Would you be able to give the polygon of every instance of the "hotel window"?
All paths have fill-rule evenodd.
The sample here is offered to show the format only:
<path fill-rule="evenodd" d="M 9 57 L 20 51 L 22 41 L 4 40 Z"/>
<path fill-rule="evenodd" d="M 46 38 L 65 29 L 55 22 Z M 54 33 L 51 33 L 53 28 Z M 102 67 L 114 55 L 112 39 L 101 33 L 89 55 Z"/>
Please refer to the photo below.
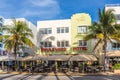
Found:
<path fill-rule="evenodd" d="M 57 29 L 57 33 L 69 33 L 69 28 L 67 27 L 58 27 Z"/>
<path fill-rule="evenodd" d="M 57 28 L 57 33 L 60 33 L 60 28 Z"/>
<path fill-rule="evenodd" d="M 57 46 L 60 47 L 60 41 L 57 41 Z"/>
<path fill-rule="evenodd" d="M 42 42 L 40 42 L 40 47 L 43 47 L 44 43 Z"/>
<path fill-rule="evenodd" d="M 112 43 L 112 48 L 116 49 L 114 48 L 119 49 L 120 49 L 120 44 L 118 43 Z"/>
<path fill-rule="evenodd" d="M 78 26 L 78 33 L 87 33 L 87 26 Z"/>
<path fill-rule="evenodd" d="M 69 42 L 67 40 L 65 43 L 65 46 L 69 47 L 67 46 L 69 46 Z"/>
<path fill-rule="evenodd" d="M 65 32 L 63 27 L 62 29 L 61 27 L 61 33 L 64 33 Z"/>
<path fill-rule="evenodd" d="M 78 42 L 78 46 L 81 47 L 87 47 L 87 41 L 83 40 L 79 40 Z"/>
<path fill-rule="evenodd" d="M 66 41 L 62 41 L 61 43 L 61 47 L 65 47 L 65 43 L 64 42 Z"/>
<path fill-rule="evenodd" d="M 65 29 L 66 34 L 67 33 L 69 33 L 69 28 L 67 26 Z"/>
<path fill-rule="evenodd" d="M 40 47 L 52 47 L 52 42 L 40 42 Z"/>
<path fill-rule="evenodd" d="M 52 32 L 52 28 L 41 28 L 40 30 L 40 34 L 51 34 Z"/>
<path fill-rule="evenodd" d="M 57 41 L 57 47 L 69 47 L 69 41 Z"/>

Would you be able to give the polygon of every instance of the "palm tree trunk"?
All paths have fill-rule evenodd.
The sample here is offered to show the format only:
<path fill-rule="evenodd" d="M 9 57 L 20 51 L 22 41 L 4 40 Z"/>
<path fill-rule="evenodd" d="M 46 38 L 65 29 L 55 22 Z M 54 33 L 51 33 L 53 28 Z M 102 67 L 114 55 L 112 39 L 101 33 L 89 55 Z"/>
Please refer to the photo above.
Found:
<path fill-rule="evenodd" d="M 104 55 L 104 73 L 106 70 L 106 52 L 107 44 L 107 40 L 105 38 L 104 41 L 103 49 Z"/>
<path fill-rule="evenodd" d="M 17 55 L 17 46 L 15 42 L 14 50 L 15 62 L 15 70 L 17 65 L 17 59 L 16 61 Z"/>

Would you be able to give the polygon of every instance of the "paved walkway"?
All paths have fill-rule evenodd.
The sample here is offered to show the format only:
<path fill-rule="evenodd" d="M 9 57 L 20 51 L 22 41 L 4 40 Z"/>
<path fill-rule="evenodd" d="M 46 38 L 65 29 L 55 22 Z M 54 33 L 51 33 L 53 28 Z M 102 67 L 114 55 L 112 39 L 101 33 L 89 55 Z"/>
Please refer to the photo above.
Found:
<path fill-rule="evenodd" d="M 0 74 L 0 80 L 120 80 L 120 75 L 107 75 L 95 76 L 97 75 L 93 76 L 95 75 L 89 76 L 87 75 L 85 76 L 80 75 L 82 76 L 72 76 L 68 75 L 60 76 L 56 74 L 54 75 L 56 76 L 50 76 L 47 74 L 39 75 L 41 74 L 32 74 L 34 75 L 30 74 Z"/>
<path fill-rule="evenodd" d="M 46 74 L 50 76 L 55 76 L 55 74 L 60 76 L 69 75 L 74 76 L 78 76 L 91 75 L 114 75 L 116 73 L 111 72 L 107 72 L 93 73 L 79 73 L 71 72 L 63 73 L 57 72 L 59 73 L 51 72 L 49 73 L 32 73 L 35 74 L 45 75 Z M 21 72 L 11 72 L 7 73 L 9 72 L 0 71 L 0 74 L 33 74 L 31 73 L 25 72 L 19 73 Z M 116 74 L 119 75 L 120 75 L 120 74 Z"/>

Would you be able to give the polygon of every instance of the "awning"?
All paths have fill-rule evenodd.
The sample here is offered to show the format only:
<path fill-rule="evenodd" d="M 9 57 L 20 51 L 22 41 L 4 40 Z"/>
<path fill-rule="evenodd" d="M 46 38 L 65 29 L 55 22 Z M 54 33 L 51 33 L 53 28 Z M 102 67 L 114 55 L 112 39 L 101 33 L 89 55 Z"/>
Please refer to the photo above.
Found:
<path fill-rule="evenodd" d="M 110 57 L 120 57 L 120 50 L 116 50 L 108 52 L 107 51 L 107 56 Z"/>
<path fill-rule="evenodd" d="M 70 58 L 70 61 L 97 61 L 97 59 L 94 55 L 84 54 L 78 54 L 80 55 L 75 55 Z"/>
<path fill-rule="evenodd" d="M 0 61 L 10 61 L 15 60 L 15 57 L 13 56 L 0 56 Z"/>
<path fill-rule="evenodd" d="M 53 61 L 65 61 L 70 60 L 68 59 L 72 56 L 70 55 L 61 55 L 57 54 L 59 55 L 53 55 L 45 57 L 44 60 Z"/>
<path fill-rule="evenodd" d="M 36 55 L 32 55 L 22 58 L 22 61 L 29 61 L 42 59 L 45 57 L 40 55 L 34 54 Z"/>

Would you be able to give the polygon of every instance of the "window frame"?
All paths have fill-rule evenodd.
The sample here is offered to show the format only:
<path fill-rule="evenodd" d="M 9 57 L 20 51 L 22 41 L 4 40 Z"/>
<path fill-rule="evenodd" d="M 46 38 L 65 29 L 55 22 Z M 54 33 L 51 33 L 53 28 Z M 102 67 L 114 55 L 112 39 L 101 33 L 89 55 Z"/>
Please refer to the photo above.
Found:
<path fill-rule="evenodd" d="M 63 48 L 63 47 L 69 47 L 69 41 L 64 41 L 57 41 L 57 47 Z M 59 42 L 60 46 L 58 46 L 58 42 Z M 68 46 L 66 44 L 66 42 L 67 42 Z"/>
<path fill-rule="evenodd" d="M 78 40 L 78 46 L 81 47 L 87 47 L 88 45 L 87 41 L 83 40 Z M 81 45 L 80 46 L 80 41 L 83 41 L 81 43 L 83 44 Z M 84 42 L 85 42 L 85 43 L 84 44 Z M 85 44 L 87 45 L 84 45 Z"/>
<path fill-rule="evenodd" d="M 79 26 L 77 27 L 78 31 L 77 29 L 78 33 L 83 34 L 88 32 L 88 27 L 86 26 Z M 80 30 L 80 28 L 81 28 L 81 29 Z M 84 30 L 84 28 L 85 28 L 85 29 Z"/>
<path fill-rule="evenodd" d="M 57 27 L 57 33 L 69 33 L 69 27 Z"/>
<path fill-rule="evenodd" d="M 52 28 L 40 28 L 40 34 L 52 34 Z"/>
<path fill-rule="evenodd" d="M 120 49 L 120 44 L 116 42 L 115 41 L 112 45 L 112 49 Z"/>
<path fill-rule="evenodd" d="M 52 42 L 48 41 L 45 41 L 45 42 L 40 42 L 40 48 L 41 47 L 47 48 L 51 48 L 52 46 Z M 41 43 L 43 44 L 42 46 Z"/>

